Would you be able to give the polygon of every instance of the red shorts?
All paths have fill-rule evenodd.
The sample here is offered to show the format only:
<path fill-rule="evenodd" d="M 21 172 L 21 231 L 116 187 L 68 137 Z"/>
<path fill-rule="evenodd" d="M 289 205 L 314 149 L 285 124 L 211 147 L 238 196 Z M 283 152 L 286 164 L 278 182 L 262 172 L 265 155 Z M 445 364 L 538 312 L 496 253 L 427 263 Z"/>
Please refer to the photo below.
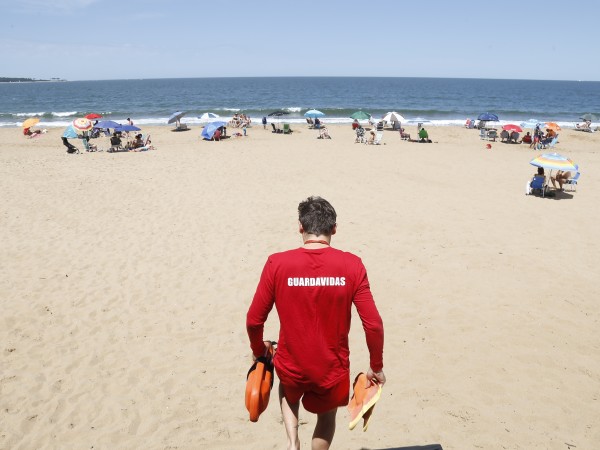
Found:
<path fill-rule="evenodd" d="M 350 382 L 348 377 L 344 377 L 339 383 L 327 388 L 323 388 L 311 383 L 290 385 L 281 380 L 283 394 L 289 404 L 297 404 L 302 398 L 302 403 L 305 409 L 311 413 L 320 414 L 338 407 L 347 406 L 349 399 Z"/>

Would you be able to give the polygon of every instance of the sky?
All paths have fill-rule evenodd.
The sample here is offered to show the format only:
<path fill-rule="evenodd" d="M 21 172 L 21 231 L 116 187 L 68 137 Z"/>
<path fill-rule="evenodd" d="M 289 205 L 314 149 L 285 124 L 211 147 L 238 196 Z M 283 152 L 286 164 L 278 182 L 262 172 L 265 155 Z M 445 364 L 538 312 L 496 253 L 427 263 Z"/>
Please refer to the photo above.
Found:
<path fill-rule="evenodd" d="M 600 2 L 588 2 L 575 6 L 564 1 L 529 1 L 475 2 L 447 0 L 411 1 L 394 0 L 385 2 L 345 0 L 300 1 L 262 0 L 258 2 L 239 1 L 91 0 L 0 0 L 0 77 L 60 78 L 73 80 L 210 77 L 301 76 L 449 77 L 600 81 L 600 61 L 597 50 Z"/>

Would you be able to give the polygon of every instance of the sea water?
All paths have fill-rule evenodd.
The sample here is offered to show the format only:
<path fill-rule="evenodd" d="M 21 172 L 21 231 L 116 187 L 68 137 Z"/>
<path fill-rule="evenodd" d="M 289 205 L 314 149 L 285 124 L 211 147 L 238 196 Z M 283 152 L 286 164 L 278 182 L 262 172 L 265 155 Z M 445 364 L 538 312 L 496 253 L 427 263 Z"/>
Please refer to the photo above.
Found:
<path fill-rule="evenodd" d="M 518 123 L 532 118 L 542 121 L 553 121 L 564 127 L 573 127 L 583 113 L 592 113 L 600 117 L 600 82 L 474 79 L 343 77 L 263 77 L 258 78 L 205 78 L 6 83 L 0 83 L 0 127 L 18 127 L 27 117 L 41 117 L 40 127 L 66 126 L 75 118 L 93 112 L 101 114 L 107 119 L 123 123 L 129 116 L 137 125 L 166 125 L 170 115 L 177 111 L 186 111 L 183 122 L 191 124 L 200 123 L 199 117 L 205 112 L 213 112 L 227 120 L 235 113 L 245 113 L 256 123 L 273 111 L 282 110 L 288 113 L 281 119 L 293 123 L 305 122 L 304 113 L 309 109 L 317 109 L 325 113 L 324 123 L 351 123 L 350 115 L 360 109 L 380 119 L 387 111 L 396 111 L 412 122 L 429 121 L 434 125 L 451 125 L 462 126 L 467 118 L 475 118 L 484 111 L 499 115 L 501 123 Z"/>

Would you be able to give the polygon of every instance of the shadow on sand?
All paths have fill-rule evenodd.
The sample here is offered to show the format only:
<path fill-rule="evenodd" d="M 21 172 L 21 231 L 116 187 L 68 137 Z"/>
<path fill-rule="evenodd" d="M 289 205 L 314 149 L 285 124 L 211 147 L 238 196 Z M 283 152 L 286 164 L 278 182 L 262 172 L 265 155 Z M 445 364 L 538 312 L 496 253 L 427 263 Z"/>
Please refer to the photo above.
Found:
<path fill-rule="evenodd" d="M 443 450 L 442 446 L 439 444 L 428 444 L 430 445 L 416 446 L 395 447 L 391 447 L 383 449 L 371 449 L 363 448 L 360 450 Z"/>

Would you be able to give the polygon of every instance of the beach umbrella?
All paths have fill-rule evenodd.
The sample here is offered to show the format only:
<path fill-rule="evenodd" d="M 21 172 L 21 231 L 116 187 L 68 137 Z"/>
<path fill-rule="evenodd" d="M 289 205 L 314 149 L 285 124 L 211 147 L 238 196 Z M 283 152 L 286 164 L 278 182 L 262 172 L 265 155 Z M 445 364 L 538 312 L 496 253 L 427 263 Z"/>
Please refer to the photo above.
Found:
<path fill-rule="evenodd" d="M 208 140 L 212 139 L 216 130 L 221 127 L 226 125 L 226 122 L 220 121 L 216 121 L 208 124 L 204 127 L 201 133 L 202 137 Z"/>
<path fill-rule="evenodd" d="M 325 114 L 324 113 L 320 111 L 315 109 L 310 109 L 312 110 L 308 110 L 304 115 L 304 117 L 311 118 L 316 118 L 325 116 Z"/>
<path fill-rule="evenodd" d="M 121 126 L 122 125 L 118 123 L 113 121 L 107 120 L 103 121 L 99 121 L 95 126 L 94 124 L 94 128 L 99 129 L 111 129 L 117 128 Z"/>
<path fill-rule="evenodd" d="M 70 139 L 77 138 L 79 137 L 78 134 L 71 124 L 65 130 L 62 136 L 62 137 Z"/>
<path fill-rule="evenodd" d="M 92 122 L 88 119 L 84 118 L 77 118 L 73 120 L 72 125 L 74 129 L 78 132 L 82 132 L 92 130 L 93 126 Z"/>
<path fill-rule="evenodd" d="M 371 114 L 364 112 L 359 110 L 350 115 L 350 118 L 358 120 L 367 120 L 371 118 Z"/>
<path fill-rule="evenodd" d="M 557 123 L 553 122 L 545 122 L 545 126 L 547 129 L 551 129 L 556 132 L 561 130 L 561 128 Z"/>
<path fill-rule="evenodd" d="M 537 167 L 542 167 L 546 169 L 555 170 L 553 169 L 564 171 L 578 171 L 578 166 L 570 159 L 557 153 L 549 153 L 540 155 L 530 161 L 530 164 Z"/>
<path fill-rule="evenodd" d="M 181 118 L 187 113 L 179 111 L 174 113 L 169 117 L 168 121 L 168 125 L 169 124 L 176 122 L 179 123 Z"/>
<path fill-rule="evenodd" d="M 84 117 L 90 120 L 98 119 L 103 117 L 102 115 L 95 113 L 92 113 L 88 114 Z"/>
<path fill-rule="evenodd" d="M 210 112 L 207 112 L 198 117 L 203 121 L 211 121 L 220 117 L 220 116 L 214 113 Z"/>
<path fill-rule="evenodd" d="M 40 122 L 40 119 L 36 117 L 34 117 L 25 120 L 22 125 L 23 128 L 30 128 Z"/>
<path fill-rule="evenodd" d="M 587 114 L 583 114 L 580 118 L 581 120 L 590 121 L 597 121 L 598 119 L 596 115 L 589 113 L 585 113 Z"/>
<path fill-rule="evenodd" d="M 517 125 L 513 124 L 507 124 L 503 126 L 502 129 L 508 131 L 514 131 L 519 132 L 519 133 L 523 131 L 521 127 Z"/>
<path fill-rule="evenodd" d="M 388 122 L 399 122 L 401 123 L 406 122 L 406 119 L 400 114 L 394 111 L 388 113 L 382 117 L 382 120 Z"/>
<path fill-rule="evenodd" d="M 492 113 L 486 112 L 481 114 L 480 114 L 477 119 L 481 121 L 499 121 L 499 119 L 497 115 Z"/>
<path fill-rule="evenodd" d="M 138 127 L 133 125 L 120 125 L 117 127 L 115 127 L 115 131 L 122 132 L 136 131 L 140 131 L 142 129 Z"/>

